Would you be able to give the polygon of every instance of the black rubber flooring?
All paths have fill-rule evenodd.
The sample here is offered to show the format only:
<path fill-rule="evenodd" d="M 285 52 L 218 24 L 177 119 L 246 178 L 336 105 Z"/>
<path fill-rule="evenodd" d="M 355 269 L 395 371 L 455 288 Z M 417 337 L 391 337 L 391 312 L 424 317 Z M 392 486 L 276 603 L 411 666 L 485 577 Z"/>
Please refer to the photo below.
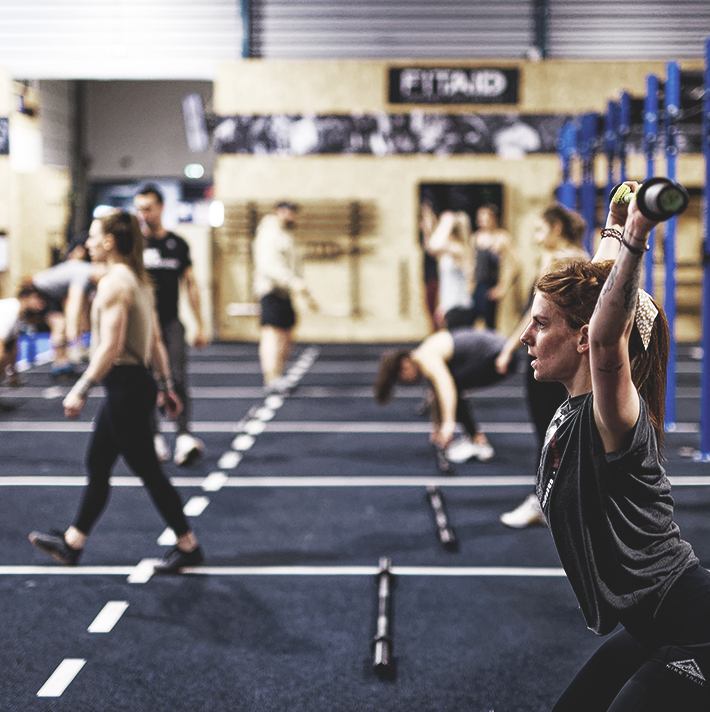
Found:
<path fill-rule="evenodd" d="M 587 631 L 546 529 L 510 530 L 499 523 L 499 515 L 519 503 L 530 492 L 537 453 L 519 375 L 471 396 L 475 410 L 498 454 L 492 462 L 459 465 L 455 478 L 438 476 L 425 418 L 416 414 L 423 388 L 400 389 L 390 406 L 375 405 L 371 391 L 381 345 L 297 345 L 291 365 L 297 388 L 281 402 L 266 398 L 260 387 L 256 345 L 219 343 L 191 355 L 194 431 L 205 443 L 205 456 L 188 467 L 165 466 L 180 491 L 207 556 L 206 566 L 176 577 L 141 576 L 164 550 L 165 528 L 142 487 L 121 462 L 116 468 L 111 501 L 89 541 L 79 568 L 63 569 L 28 543 L 29 530 L 68 526 L 78 504 L 84 472 L 83 457 L 100 394 L 92 397 L 80 422 L 65 421 L 60 402 L 67 389 L 52 383 L 47 365 L 29 370 L 22 389 L 0 388 L 0 402 L 17 407 L 0 415 L 0 710 L 93 712 L 112 711 L 417 711 L 532 712 L 547 710 L 601 640 Z M 673 479 L 679 525 L 705 566 L 710 565 L 710 464 L 696 461 L 700 365 L 682 348 L 678 379 L 678 428 L 666 437 L 667 468 Z M 387 680 L 374 673 L 372 648 L 378 606 L 376 570 L 381 556 L 392 559 L 393 676 Z M 438 483 L 459 542 L 458 552 L 446 551 L 439 541 L 425 493 L 427 483 Z M 111 601 L 123 610 L 107 632 L 89 632 L 90 626 Z M 167 439 L 175 439 L 171 425 L 165 424 Z"/>

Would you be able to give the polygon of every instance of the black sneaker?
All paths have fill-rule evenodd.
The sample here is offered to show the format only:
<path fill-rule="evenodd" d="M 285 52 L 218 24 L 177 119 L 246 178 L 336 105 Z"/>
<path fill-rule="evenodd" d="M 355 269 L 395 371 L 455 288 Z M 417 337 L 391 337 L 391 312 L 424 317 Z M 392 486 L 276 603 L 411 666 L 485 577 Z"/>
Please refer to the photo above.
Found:
<path fill-rule="evenodd" d="M 189 567 L 198 566 L 204 562 L 204 555 L 200 546 L 189 552 L 183 551 L 176 546 L 166 554 L 164 558 L 159 563 L 154 566 L 154 573 L 167 574 L 179 573 L 182 568 Z"/>
<path fill-rule="evenodd" d="M 38 548 L 53 557 L 62 564 L 68 566 L 76 566 L 81 556 L 83 550 L 70 547 L 65 541 L 63 532 L 56 530 L 53 530 L 48 534 L 36 531 L 31 532 L 29 536 L 30 542 Z"/>

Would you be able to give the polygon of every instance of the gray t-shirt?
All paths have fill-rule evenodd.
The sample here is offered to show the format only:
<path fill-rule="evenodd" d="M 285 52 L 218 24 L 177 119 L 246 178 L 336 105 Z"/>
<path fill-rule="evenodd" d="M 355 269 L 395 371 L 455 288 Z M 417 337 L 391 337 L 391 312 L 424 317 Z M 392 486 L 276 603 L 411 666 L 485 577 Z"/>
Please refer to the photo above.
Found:
<path fill-rule="evenodd" d="M 548 428 L 537 477 L 537 493 L 563 566 L 577 598 L 589 628 L 600 635 L 611 632 L 622 618 L 642 604 L 655 614 L 668 590 L 684 571 L 699 563 L 690 544 L 680 538 L 679 528 L 673 520 L 674 503 L 670 493 L 670 483 L 660 462 L 656 437 L 645 402 L 641 400 L 640 415 L 626 448 L 606 454 L 594 418 L 592 392 L 566 400 L 558 410 Z"/>
<path fill-rule="evenodd" d="M 61 300 L 67 297 L 70 286 L 76 286 L 86 293 L 90 288 L 92 284 L 91 276 L 93 267 L 91 263 L 80 260 L 71 259 L 57 264 L 36 274 L 33 279 L 33 284 L 40 290 L 54 299 Z"/>
<path fill-rule="evenodd" d="M 479 329 L 463 328 L 451 332 L 454 344 L 454 349 L 452 357 L 447 364 L 458 390 L 481 387 L 493 384 L 502 377 L 495 372 L 494 361 L 506 342 L 506 338 L 497 332 Z"/>

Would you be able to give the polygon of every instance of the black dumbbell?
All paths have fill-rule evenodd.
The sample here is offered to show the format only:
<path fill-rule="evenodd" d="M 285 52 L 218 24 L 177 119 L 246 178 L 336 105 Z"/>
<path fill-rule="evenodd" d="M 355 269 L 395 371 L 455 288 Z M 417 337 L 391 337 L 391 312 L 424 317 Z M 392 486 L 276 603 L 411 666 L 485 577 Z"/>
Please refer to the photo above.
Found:
<path fill-rule="evenodd" d="M 689 201 L 689 196 L 685 187 L 665 177 L 654 177 L 644 182 L 635 193 L 630 193 L 622 199 L 628 203 L 633 195 L 636 199 L 641 213 L 647 218 L 655 222 L 665 221 L 685 211 Z M 609 196 L 610 201 L 622 184 L 618 184 L 612 190 Z"/>

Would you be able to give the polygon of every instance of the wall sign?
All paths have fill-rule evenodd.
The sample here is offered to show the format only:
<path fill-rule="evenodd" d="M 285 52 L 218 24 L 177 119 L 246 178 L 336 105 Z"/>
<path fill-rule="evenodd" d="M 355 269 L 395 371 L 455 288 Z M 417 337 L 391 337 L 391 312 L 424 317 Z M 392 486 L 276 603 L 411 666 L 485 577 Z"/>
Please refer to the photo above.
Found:
<path fill-rule="evenodd" d="M 389 102 L 396 104 L 400 103 L 417 104 L 518 104 L 519 72 L 518 68 L 462 68 L 409 67 L 405 68 L 389 68 Z"/>

